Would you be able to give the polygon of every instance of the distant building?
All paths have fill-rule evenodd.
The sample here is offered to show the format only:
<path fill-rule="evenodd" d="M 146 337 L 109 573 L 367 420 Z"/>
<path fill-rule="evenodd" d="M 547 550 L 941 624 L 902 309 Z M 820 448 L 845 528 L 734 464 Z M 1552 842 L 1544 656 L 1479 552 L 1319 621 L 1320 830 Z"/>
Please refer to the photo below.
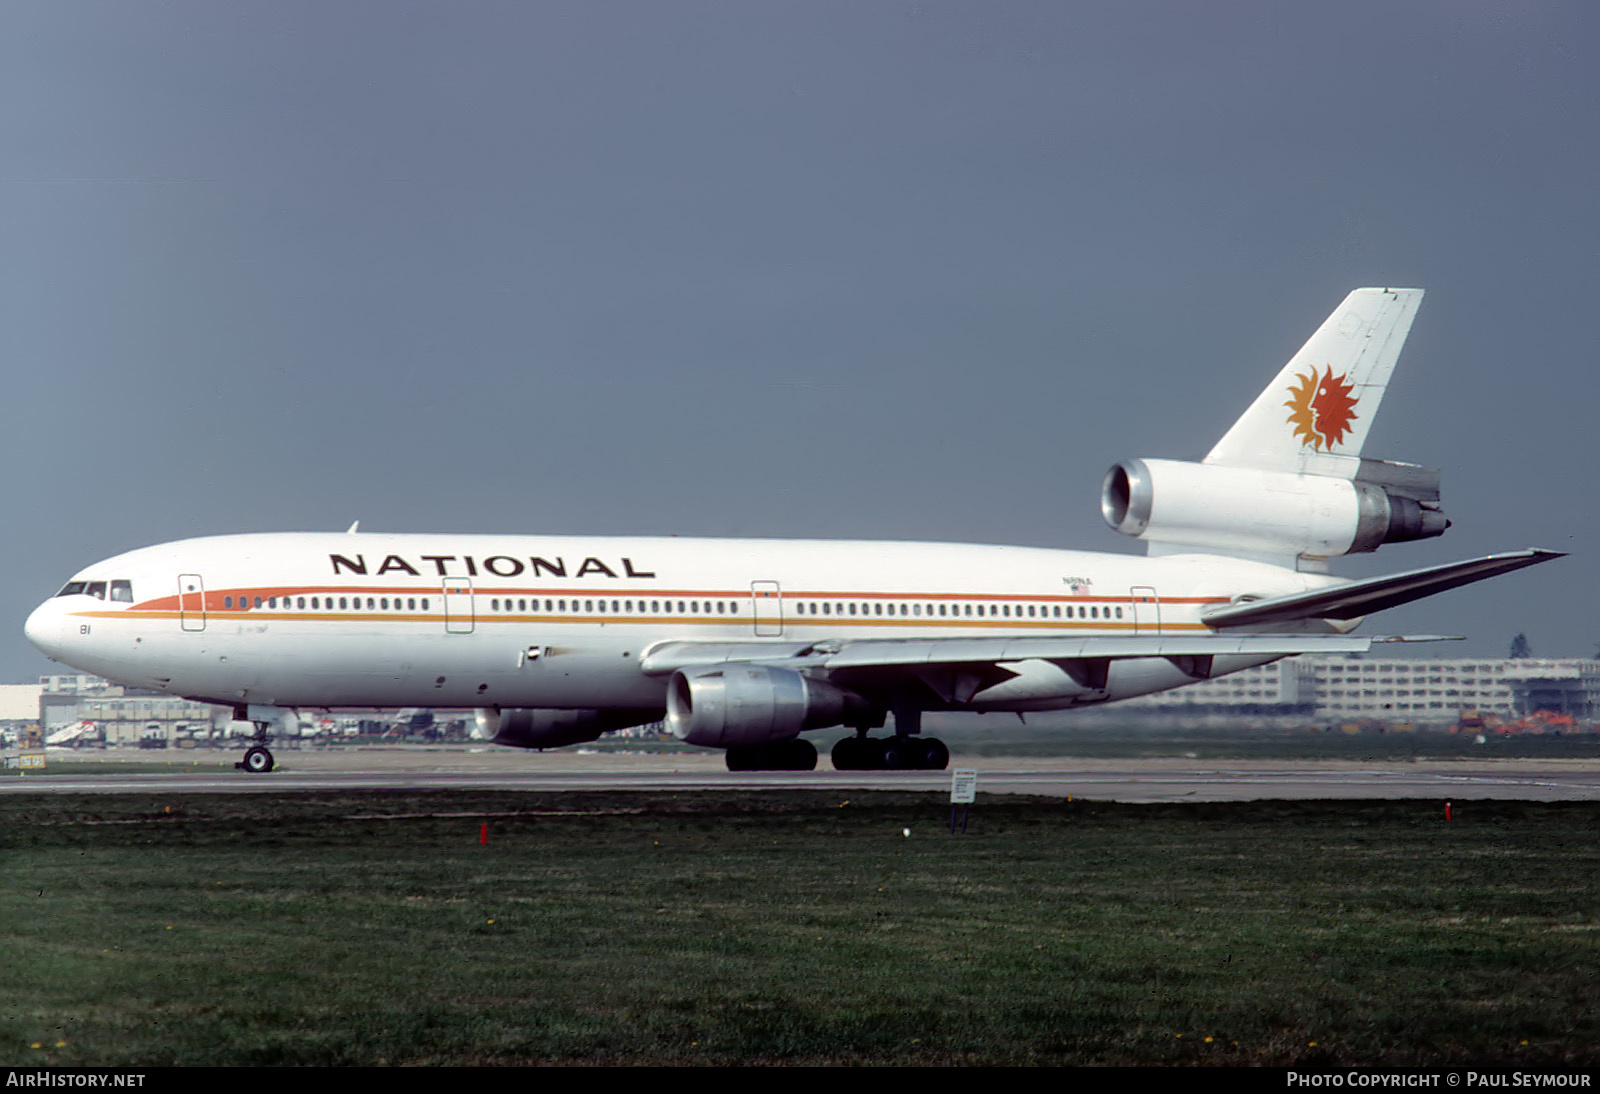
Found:
<path fill-rule="evenodd" d="M 1600 661 L 1581 659 L 1382 659 L 1369 656 L 1303 656 L 1120 704 L 1145 710 L 1184 711 L 1303 713 L 1315 718 L 1359 717 L 1416 721 L 1453 721 L 1463 709 L 1514 717 L 1542 709 L 1570 715 L 1582 722 L 1600 718 Z"/>
<path fill-rule="evenodd" d="M 38 722 L 42 689 L 39 685 L 15 684 L 17 685 L 0 685 L 0 723 L 22 723 L 33 725 Z"/>

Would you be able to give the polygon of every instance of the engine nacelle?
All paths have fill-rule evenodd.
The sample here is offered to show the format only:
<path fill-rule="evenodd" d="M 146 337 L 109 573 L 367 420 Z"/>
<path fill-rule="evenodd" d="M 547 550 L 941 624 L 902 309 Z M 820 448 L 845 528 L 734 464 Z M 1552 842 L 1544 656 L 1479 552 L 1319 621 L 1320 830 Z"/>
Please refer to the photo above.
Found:
<path fill-rule="evenodd" d="M 1104 479 L 1101 508 L 1106 522 L 1118 532 L 1154 543 L 1190 546 L 1250 554 L 1326 557 L 1374 550 L 1383 544 L 1439 536 L 1450 524 L 1438 507 L 1437 473 L 1408 465 L 1361 460 L 1362 471 L 1389 478 L 1373 481 L 1165 460 L 1128 460 L 1112 467 Z"/>
<path fill-rule="evenodd" d="M 503 709 L 483 708 L 476 712 L 477 726 L 474 736 L 488 739 L 499 745 L 523 748 L 551 748 L 597 740 L 603 733 L 661 720 L 660 710 L 625 710 L 514 708 Z"/>
<path fill-rule="evenodd" d="M 866 709 L 865 701 L 852 693 L 788 669 L 734 662 L 675 672 L 669 684 L 666 722 L 673 735 L 686 743 L 714 747 L 745 747 L 793 738 L 805 730 L 835 726 Z"/>

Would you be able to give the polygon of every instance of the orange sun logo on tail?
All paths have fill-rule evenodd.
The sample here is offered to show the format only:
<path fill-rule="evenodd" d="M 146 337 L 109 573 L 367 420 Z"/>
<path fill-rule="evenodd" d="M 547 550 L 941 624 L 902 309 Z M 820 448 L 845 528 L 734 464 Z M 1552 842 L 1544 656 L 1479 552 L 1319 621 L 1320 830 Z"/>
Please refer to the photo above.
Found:
<path fill-rule="evenodd" d="M 1314 366 L 1309 372 L 1298 376 L 1298 382 L 1290 387 L 1291 398 L 1284 404 L 1291 412 L 1287 420 L 1295 426 L 1294 435 L 1303 438 L 1303 444 L 1312 446 L 1319 451 L 1331 448 L 1343 440 L 1356 416 L 1353 411 L 1357 401 L 1351 394 L 1354 385 L 1346 381 L 1346 373 L 1336 377 L 1331 374 L 1331 367 L 1326 367 L 1319 382 Z"/>

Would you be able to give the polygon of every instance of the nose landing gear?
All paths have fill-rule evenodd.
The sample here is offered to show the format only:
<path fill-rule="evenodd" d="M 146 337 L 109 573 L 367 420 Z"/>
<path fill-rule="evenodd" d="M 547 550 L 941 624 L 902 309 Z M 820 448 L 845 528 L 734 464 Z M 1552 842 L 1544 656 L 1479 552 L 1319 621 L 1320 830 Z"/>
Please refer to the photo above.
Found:
<path fill-rule="evenodd" d="M 237 768 L 253 773 L 264 773 L 272 771 L 275 766 L 275 759 L 267 748 L 260 746 L 253 746 L 246 751 L 243 760 L 235 764 Z"/>
<path fill-rule="evenodd" d="M 254 774 L 270 773 L 275 767 L 275 759 L 267 746 L 270 728 L 274 723 L 269 716 L 281 716 L 281 711 L 271 707 L 250 706 L 235 708 L 235 721 L 250 721 L 254 728 L 253 739 L 255 743 L 247 749 L 241 761 L 236 762 L 235 768 Z"/>

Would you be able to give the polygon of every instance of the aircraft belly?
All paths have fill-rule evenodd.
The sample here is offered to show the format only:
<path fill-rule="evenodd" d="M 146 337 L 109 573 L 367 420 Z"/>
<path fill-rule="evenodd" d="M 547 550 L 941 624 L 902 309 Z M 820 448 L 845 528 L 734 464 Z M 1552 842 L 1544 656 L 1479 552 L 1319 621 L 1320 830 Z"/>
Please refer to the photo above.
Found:
<path fill-rule="evenodd" d="M 256 701 L 305 706 L 564 707 L 655 706 L 664 704 L 665 683 L 641 675 L 634 651 L 585 636 L 552 635 L 549 646 L 491 634 L 464 635 L 440 633 L 405 637 L 354 635 L 305 639 L 294 644 L 274 643 L 269 656 L 263 657 L 251 697 Z M 287 658 L 278 652 L 286 647 L 296 652 Z"/>

